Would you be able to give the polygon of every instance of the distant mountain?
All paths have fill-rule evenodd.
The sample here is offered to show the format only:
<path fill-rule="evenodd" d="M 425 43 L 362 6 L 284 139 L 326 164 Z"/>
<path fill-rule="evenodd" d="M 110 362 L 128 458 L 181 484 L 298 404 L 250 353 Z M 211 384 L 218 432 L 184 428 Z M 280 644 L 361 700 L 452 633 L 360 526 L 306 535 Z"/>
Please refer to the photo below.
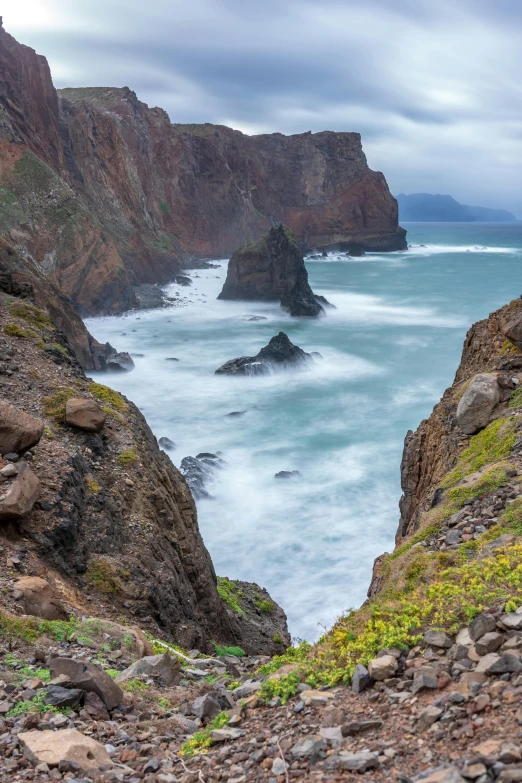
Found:
<path fill-rule="evenodd" d="M 453 197 L 446 195 L 419 193 L 407 195 L 402 193 L 397 196 L 399 207 L 399 220 L 405 222 L 516 222 L 517 218 L 511 212 L 501 209 L 493 209 L 460 204 Z"/>

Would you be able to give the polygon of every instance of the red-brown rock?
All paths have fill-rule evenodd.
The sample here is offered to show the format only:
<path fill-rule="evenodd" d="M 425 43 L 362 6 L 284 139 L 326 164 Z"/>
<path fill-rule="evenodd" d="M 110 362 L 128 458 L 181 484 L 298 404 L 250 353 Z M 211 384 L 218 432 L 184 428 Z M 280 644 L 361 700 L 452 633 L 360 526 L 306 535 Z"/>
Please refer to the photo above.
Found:
<path fill-rule="evenodd" d="M 94 432 L 98 432 L 102 429 L 107 417 L 106 414 L 95 400 L 82 398 L 72 398 L 67 401 L 66 406 L 66 423 L 83 430 Z"/>
<path fill-rule="evenodd" d="M 56 598 L 50 585 L 47 581 L 41 578 L 32 576 L 21 577 L 13 586 L 13 597 L 22 607 L 25 613 L 34 616 L 47 620 L 63 620 L 67 621 L 69 617 L 61 602 Z"/>
<path fill-rule="evenodd" d="M 3 401 L 0 401 L 0 454 L 6 454 L 11 452 L 22 454 L 39 442 L 44 430 L 44 423 L 27 413 Z"/>
<path fill-rule="evenodd" d="M 13 519 L 20 519 L 29 513 L 32 509 L 39 495 L 40 489 L 40 481 L 26 463 L 23 462 L 19 464 L 18 473 L 16 477 L 0 497 L 0 520 Z"/>

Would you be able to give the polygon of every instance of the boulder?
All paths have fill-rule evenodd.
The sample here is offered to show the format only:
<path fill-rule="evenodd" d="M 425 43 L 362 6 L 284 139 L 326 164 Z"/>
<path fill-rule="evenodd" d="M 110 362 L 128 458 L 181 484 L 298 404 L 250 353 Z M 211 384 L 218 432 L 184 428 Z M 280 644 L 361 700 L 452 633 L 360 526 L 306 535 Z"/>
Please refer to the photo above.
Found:
<path fill-rule="evenodd" d="M 202 453 L 194 457 L 189 456 L 182 459 L 180 466 L 180 471 L 191 490 L 192 494 L 195 499 L 210 498 L 211 496 L 206 489 L 205 485 L 214 478 L 216 471 L 220 469 L 225 463 L 218 455 L 207 453 Z"/>
<path fill-rule="evenodd" d="M 435 706 L 431 705 L 422 710 L 422 711 L 419 715 L 417 722 L 417 728 L 422 730 L 426 729 L 438 720 L 443 714 L 443 710 Z"/>
<path fill-rule="evenodd" d="M 106 414 L 95 400 L 91 399 L 73 398 L 66 401 L 66 413 L 65 418 L 67 424 L 89 432 L 99 432 L 103 427 L 107 418 Z"/>
<path fill-rule="evenodd" d="M 226 280 L 218 299 L 273 301 L 280 301 L 282 308 L 286 310 L 293 316 L 317 316 L 325 311 L 317 301 L 310 286 L 302 252 L 296 239 L 291 230 L 282 225 L 271 229 L 265 238 L 255 244 L 245 245 L 236 250 L 229 260 Z"/>
<path fill-rule="evenodd" d="M 123 692 L 110 676 L 99 667 L 93 664 L 87 664 L 78 660 L 65 658 L 51 658 L 49 666 L 52 679 L 63 673 L 71 679 L 71 686 L 87 692 L 95 692 L 110 711 L 123 702 Z"/>
<path fill-rule="evenodd" d="M 520 349 L 522 349 L 522 314 L 518 314 L 506 324 L 502 330 L 503 335 Z"/>
<path fill-rule="evenodd" d="M 171 657 L 168 652 L 162 654 L 150 656 L 146 656 L 137 661 L 118 675 L 115 682 L 126 682 L 142 675 L 157 675 L 162 686 L 169 687 L 177 684 L 181 678 L 181 665 L 179 659 Z"/>
<path fill-rule="evenodd" d="M 104 746 L 89 737 L 84 735 L 75 729 L 64 729 L 56 731 L 50 730 L 23 732 L 18 735 L 18 739 L 21 744 L 24 755 L 33 765 L 44 764 L 54 767 L 65 761 L 77 763 L 82 771 L 98 768 L 102 765 L 112 766 L 113 764 Z"/>
<path fill-rule="evenodd" d="M 340 763 L 343 769 L 349 771 L 363 773 L 379 767 L 379 761 L 378 757 L 375 753 L 368 751 L 363 751 L 350 754 L 347 753 L 340 757 Z"/>
<path fill-rule="evenodd" d="M 500 388 L 498 384 L 496 375 L 489 372 L 475 375 L 458 403 L 456 414 L 458 424 L 461 430 L 468 435 L 472 435 L 484 428 L 490 422 L 493 411 L 500 401 Z"/>
<path fill-rule="evenodd" d="M 166 450 L 172 450 L 176 448 L 176 444 L 169 438 L 164 436 L 165 437 L 160 437 L 158 441 L 158 445 L 163 449 Z"/>
<path fill-rule="evenodd" d="M 321 736 L 316 735 L 299 741 L 291 747 L 290 753 L 296 758 L 299 758 L 317 755 L 326 745 L 324 738 Z"/>
<path fill-rule="evenodd" d="M 505 635 L 493 631 L 486 634 L 476 641 L 475 648 L 479 656 L 483 656 L 496 651 L 501 647 L 505 640 Z"/>
<path fill-rule="evenodd" d="M 17 580 L 13 587 L 13 597 L 22 607 L 25 614 L 35 616 L 49 621 L 60 620 L 68 621 L 69 616 L 59 600 L 54 596 L 53 591 L 49 583 L 45 580 L 41 578 L 32 576 L 24 576 Z"/>
<path fill-rule="evenodd" d="M 488 633 L 496 631 L 497 625 L 495 618 L 490 614 L 483 613 L 477 616 L 473 621 L 469 629 L 469 635 L 472 641 L 476 641 Z M 457 641 L 460 639 L 457 636 Z"/>
<path fill-rule="evenodd" d="M 395 657 L 391 655 L 384 655 L 370 661 L 368 667 L 369 673 L 372 679 L 379 681 L 393 677 L 398 667 L 397 661 Z"/>
<path fill-rule="evenodd" d="M 450 767 L 441 767 L 424 772 L 414 777 L 413 780 L 417 783 L 465 783 L 464 779 L 460 774 L 458 768 L 452 766 Z"/>
<path fill-rule="evenodd" d="M 103 702 L 100 698 L 97 693 L 93 692 L 85 692 L 84 708 L 93 721 L 101 721 L 110 720 L 109 714 Z"/>
<path fill-rule="evenodd" d="M 44 428 L 44 423 L 40 420 L 25 412 L 3 401 L 0 401 L 0 454 L 4 455 L 11 452 L 22 454 L 26 451 L 34 446 L 40 441 Z"/>
<path fill-rule="evenodd" d="M 312 356 L 293 344 L 284 332 L 280 332 L 277 336 L 272 337 L 269 343 L 261 349 L 257 355 L 252 357 L 242 357 L 230 360 L 216 370 L 215 374 L 256 375 L 270 374 L 274 370 L 310 366 L 314 360 Z"/>
<path fill-rule="evenodd" d="M 18 467 L 18 472 L 10 486 L 0 498 L 0 520 L 5 519 L 20 519 L 29 513 L 32 509 L 39 495 L 40 489 L 40 482 L 27 463 L 23 462 Z"/>
<path fill-rule="evenodd" d="M 351 683 L 352 689 L 355 693 L 360 693 L 370 687 L 372 683 L 372 678 L 366 668 L 362 664 L 358 664 L 355 669 L 352 679 Z"/>
<path fill-rule="evenodd" d="M 444 632 L 440 631 L 433 630 L 429 630 L 425 632 L 423 637 L 425 642 L 429 645 L 433 647 L 440 648 L 444 648 L 448 649 L 452 647 L 452 641 Z"/>
<path fill-rule="evenodd" d="M 84 691 L 73 688 L 66 688 L 55 685 L 49 685 L 46 690 L 44 701 L 46 705 L 63 708 L 64 707 L 69 707 L 74 708 L 79 706 L 84 696 Z"/>
<path fill-rule="evenodd" d="M 135 366 L 130 354 L 126 352 L 121 352 L 119 353 L 114 353 L 109 355 L 107 359 L 106 368 L 108 371 L 125 372 L 131 371 Z"/>
<path fill-rule="evenodd" d="M 222 708 L 219 702 L 212 693 L 208 693 L 196 698 L 192 705 L 191 709 L 193 715 L 202 720 L 210 720 L 217 716 L 222 710 Z"/>

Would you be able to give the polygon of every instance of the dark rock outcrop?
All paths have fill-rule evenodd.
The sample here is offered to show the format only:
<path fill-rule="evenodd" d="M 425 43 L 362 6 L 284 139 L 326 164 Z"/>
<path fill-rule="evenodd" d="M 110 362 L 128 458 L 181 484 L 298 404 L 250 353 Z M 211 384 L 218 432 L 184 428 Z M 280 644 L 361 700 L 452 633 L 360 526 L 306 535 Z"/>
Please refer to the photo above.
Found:
<path fill-rule="evenodd" d="M 313 356 L 292 343 L 283 331 L 271 339 L 267 346 L 263 347 L 255 357 L 242 357 L 228 361 L 214 372 L 217 374 L 250 375 L 262 375 L 271 373 L 275 369 L 284 369 L 309 366 L 314 360 Z"/>
<path fill-rule="evenodd" d="M 323 312 L 323 308 L 315 296 L 308 282 L 308 275 L 304 262 L 303 254 L 292 231 L 286 226 L 280 225 L 276 228 L 272 228 L 264 239 L 254 244 L 243 246 L 236 250 L 229 261 L 226 281 L 217 299 L 230 299 L 262 301 L 280 301 L 282 308 L 286 310 L 293 316 L 316 316 Z"/>
<path fill-rule="evenodd" d="M 180 466 L 180 471 L 191 490 L 192 494 L 195 499 L 210 498 L 211 496 L 205 486 L 214 479 L 217 470 L 221 469 L 225 463 L 223 459 L 218 455 L 209 453 L 201 453 L 194 457 L 188 456 L 183 459 Z"/>

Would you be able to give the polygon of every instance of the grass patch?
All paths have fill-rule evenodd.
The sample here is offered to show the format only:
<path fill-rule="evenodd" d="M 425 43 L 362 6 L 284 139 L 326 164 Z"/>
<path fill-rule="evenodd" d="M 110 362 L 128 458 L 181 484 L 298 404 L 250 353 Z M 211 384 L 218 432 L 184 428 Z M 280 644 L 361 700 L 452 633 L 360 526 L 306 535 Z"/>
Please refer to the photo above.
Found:
<path fill-rule="evenodd" d="M 27 302 L 17 301 L 12 301 L 9 304 L 7 309 L 11 315 L 18 317 L 24 320 L 28 323 L 40 329 L 45 329 L 52 328 L 53 326 L 50 316 L 46 311 Z"/>
<path fill-rule="evenodd" d="M 270 600 L 264 599 L 266 600 L 261 600 L 255 601 L 255 605 L 258 610 L 261 614 L 270 615 L 274 612 L 275 606 L 274 602 Z"/>
<path fill-rule="evenodd" d="M 121 466 L 125 466 L 138 461 L 139 457 L 138 453 L 135 447 L 131 447 L 121 452 L 118 457 L 118 461 Z"/>
<path fill-rule="evenodd" d="M 283 666 L 287 664 L 303 663 L 309 659 L 312 648 L 310 644 L 306 642 L 302 642 L 298 647 L 289 647 L 283 655 L 273 657 L 271 661 L 266 664 L 261 665 L 256 672 L 258 674 L 268 675 L 277 671 Z"/>
<path fill-rule="evenodd" d="M 160 209 L 163 214 L 168 215 L 170 211 L 168 203 L 164 200 L 159 199 L 161 200 L 158 201 L 159 207 Z"/>
<path fill-rule="evenodd" d="M 118 423 L 124 425 L 126 424 L 126 420 L 119 412 L 114 410 L 111 406 L 105 405 L 101 407 L 107 415 Z"/>
<path fill-rule="evenodd" d="M 240 658 L 245 656 L 245 651 L 241 648 L 237 646 L 222 646 L 212 642 L 215 652 L 215 656 L 234 656 Z"/>
<path fill-rule="evenodd" d="M 120 683 L 122 689 L 126 691 L 135 695 L 143 695 L 151 686 L 145 683 L 140 680 L 134 679 L 136 680 L 130 680 L 126 682 Z"/>
<path fill-rule="evenodd" d="M 520 349 L 510 340 L 506 339 L 502 345 L 500 351 L 500 355 L 507 355 L 520 353 Z"/>
<path fill-rule="evenodd" d="M 53 394 L 49 396 L 44 397 L 42 401 L 42 410 L 45 416 L 52 419 L 59 424 L 65 424 L 66 408 L 67 401 L 78 396 L 77 391 L 70 387 L 62 387 Z"/>
<path fill-rule="evenodd" d="M 205 729 L 197 732 L 187 741 L 183 744 L 178 754 L 188 758 L 201 754 L 208 753 L 208 748 L 212 745 L 211 734 L 212 730 L 225 727 L 228 723 L 229 717 L 226 712 L 220 712 Z"/>
<path fill-rule="evenodd" d="M 285 676 L 275 679 L 269 679 L 264 682 L 257 693 L 258 697 L 267 703 L 273 698 L 279 697 L 283 706 L 291 698 L 298 693 L 300 681 L 300 675 L 296 672 L 292 672 Z"/>
<path fill-rule="evenodd" d="M 7 336 L 19 338 L 23 339 L 27 339 L 30 337 L 30 333 L 15 323 L 8 323 L 3 326 L 3 331 Z"/>
<path fill-rule="evenodd" d="M 111 388 L 95 382 L 90 382 L 88 385 L 89 392 L 100 401 L 109 405 L 119 411 L 127 410 L 128 406 L 121 394 Z"/>
<path fill-rule="evenodd" d="M 15 718 L 30 714 L 35 714 L 40 715 L 48 713 L 56 714 L 73 715 L 73 710 L 69 707 L 60 708 L 44 704 L 44 700 L 46 695 L 46 691 L 41 691 L 34 696 L 31 700 L 18 702 L 7 714 L 7 718 Z"/>
<path fill-rule="evenodd" d="M 217 591 L 220 597 L 230 609 L 237 614 L 246 615 L 240 604 L 239 599 L 243 594 L 236 582 L 225 577 L 217 577 Z"/>
<path fill-rule="evenodd" d="M 517 421 L 515 417 L 495 419 L 484 429 L 471 438 L 469 447 L 464 451 L 460 458 L 457 466 L 447 477 L 447 482 L 450 486 L 460 481 L 466 476 L 489 464 L 503 459 L 510 454 L 517 440 L 515 429 Z"/>
<path fill-rule="evenodd" d="M 121 587 L 112 567 L 106 560 L 96 560 L 90 564 L 85 575 L 87 583 L 94 589 L 99 592 L 115 595 L 121 592 Z"/>
<path fill-rule="evenodd" d="M 517 387 L 511 394 L 509 399 L 508 406 L 510 409 L 514 409 L 518 408 L 522 406 L 522 386 Z"/>
<path fill-rule="evenodd" d="M 90 493 L 96 494 L 100 492 L 102 488 L 98 482 L 94 479 L 93 478 L 89 478 L 85 480 L 85 484 L 87 489 Z"/>

